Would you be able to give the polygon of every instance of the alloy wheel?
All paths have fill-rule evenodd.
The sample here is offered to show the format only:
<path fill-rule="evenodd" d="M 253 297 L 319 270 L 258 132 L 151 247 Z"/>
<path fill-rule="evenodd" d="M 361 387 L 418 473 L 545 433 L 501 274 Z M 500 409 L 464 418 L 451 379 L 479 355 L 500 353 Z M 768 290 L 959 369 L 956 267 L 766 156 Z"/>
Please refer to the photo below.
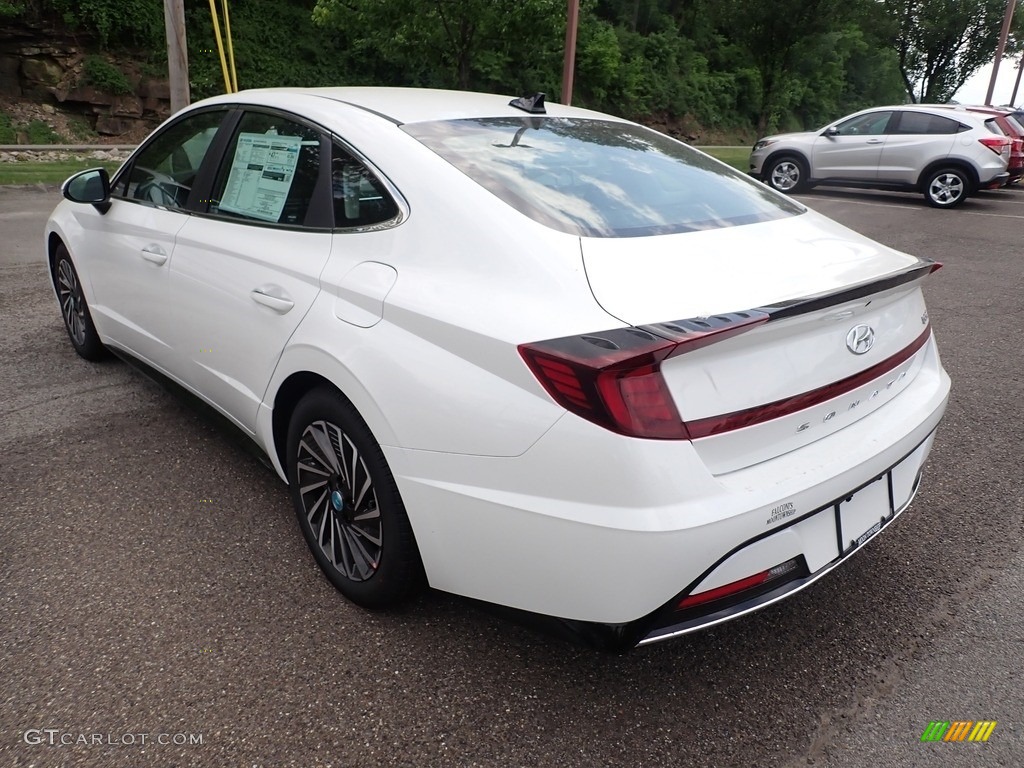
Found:
<path fill-rule="evenodd" d="M 798 185 L 800 181 L 801 169 L 795 162 L 788 160 L 784 160 L 774 166 L 771 173 L 771 183 L 773 187 L 781 191 L 789 191 L 795 189 Z"/>
<path fill-rule="evenodd" d="M 64 321 L 73 340 L 77 345 L 82 346 L 86 341 L 86 327 L 85 307 L 82 292 L 74 271 L 68 259 L 60 259 L 57 268 L 57 276 L 58 294 Z"/>
<path fill-rule="evenodd" d="M 320 420 L 307 425 L 299 441 L 296 457 L 300 499 L 307 522 L 322 553 L 339 574 L 352 581 L 361 582 L 368 580 L 377 572 L 383 550 L 383 527 L 377 496 L 365 461 L 353 442 L 341 428 L 331 422 Z"/>
<path fill-rule="evenodd" d="M 956 203 L 964 193 L 964 181 L 959 175 L 952 173 L 943 173 L 934 177 L 929 186 L 929 195 L 938 205 L 947 206 Z"/>

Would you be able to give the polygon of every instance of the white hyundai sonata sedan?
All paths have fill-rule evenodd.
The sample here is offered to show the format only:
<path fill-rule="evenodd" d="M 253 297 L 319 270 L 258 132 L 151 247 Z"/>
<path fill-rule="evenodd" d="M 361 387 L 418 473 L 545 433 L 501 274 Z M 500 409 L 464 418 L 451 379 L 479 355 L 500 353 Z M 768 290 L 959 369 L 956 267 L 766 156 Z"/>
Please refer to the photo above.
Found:
<path fill-rule="evenodd" d="M 406 89 L 334 88 L 249 91 L 205 100 L 175 115 L 152 134 L 111 178 L 99 169 L 71 177 L 45 231 L 51 279 L 72 344 L 88 360 L 114 352 L 170 379 L 213 406 L 262 449 L 290 489 L 300 528 L 325 575 L 349 599 L 370 609 L 394 604 L 423 585 L 509 608 L 605 648 L 620 650 L 725 621 L 794 594 L 844 561 L 906 509 L 914 494 L 951 386 L 937 354 L 921 284 L 940 265 L 870 241 L 671 138 L 618 118 L 529 98 Z"/>

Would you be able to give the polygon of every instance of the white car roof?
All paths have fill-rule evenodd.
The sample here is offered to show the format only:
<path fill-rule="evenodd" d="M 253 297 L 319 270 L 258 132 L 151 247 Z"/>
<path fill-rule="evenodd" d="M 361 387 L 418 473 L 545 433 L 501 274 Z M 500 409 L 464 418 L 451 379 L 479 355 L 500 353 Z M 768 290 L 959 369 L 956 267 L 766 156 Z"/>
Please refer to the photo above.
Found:
<path fill-rule="evenodd" d="M 299 103 L 308 100 L 309 106 L 319 111 L 325 99 L 346 103 L 377 114 L 394 122 L 405 123 L 480 117 L 523 117 L 531 113 L 508 105 L 513 96 L 450 90 L 382 87 L 326 87 L 322 88 L 280 88 L 248 90 L 207 99 L 202 103 L 246 103 L 280 107 L 295 111 Z M 616 117 L 588 110 L 546 102 L 547 117 L 562 117 L 597 118 L 627 122 Z"/>

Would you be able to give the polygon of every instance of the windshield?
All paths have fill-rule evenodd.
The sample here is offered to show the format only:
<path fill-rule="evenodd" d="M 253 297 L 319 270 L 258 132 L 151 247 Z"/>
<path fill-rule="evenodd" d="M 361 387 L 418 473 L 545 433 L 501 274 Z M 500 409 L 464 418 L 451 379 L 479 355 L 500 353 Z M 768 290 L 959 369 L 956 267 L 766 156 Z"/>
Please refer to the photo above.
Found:
<path fill-rule="evenodd" d="M 563 232 L 590 237 L 626 237 L 696 231 L 767 221 L 801 213 L 806 209 L 667 136 L 636 125 L 600 120 L 524 117 L 455 120 L 406 124 L 404 130 L 506 203 L 539 222 Z"/>

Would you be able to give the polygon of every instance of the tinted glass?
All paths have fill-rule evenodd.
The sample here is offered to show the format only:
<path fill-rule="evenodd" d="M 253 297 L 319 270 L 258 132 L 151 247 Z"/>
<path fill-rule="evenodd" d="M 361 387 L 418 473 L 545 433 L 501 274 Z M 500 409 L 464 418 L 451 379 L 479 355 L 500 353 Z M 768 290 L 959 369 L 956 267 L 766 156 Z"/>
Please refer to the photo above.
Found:
<path fill-rule="evenodd" d="M 226 111 L 207 111 L 186 118 L 170 126 L 151 141 L 133 160 L 130 171 L 119 182 L 113 194 L 127 199 L 147 202 L 172 208 L 185 208 L 195 178 Z"/>
<path fill-rule="evenodd" d="M 899 134 L 928 135 L 936 135 L 953 134 L 959 132 L 959 121 L 940 116 L 910 111 L 901 112 L 900 120 L 895 133 Z"/>
<path fill-rule="evenodd" d="M 885 133 L 892 114 L 890 111 L 880 111 L 857 116 L 841 123 L 836 126 L 841 135 L 881 135 Z"/>
<path fill-rule="evenodd" d="M 655 131 L 628 124 L 597 120 L 525 117 L 456 120 L 408 124 L 403 129 L 513 208 L 554 229 L 583 236 L 622 237 L 672 233 L 717 228 L 773 220 L 803 212 L 803 208 L 696 151 Z"/>
<path fill-rule="evenodd" d="M 320 171 L 321 133 L 317 130 L 276 115 L 250 112 L 244 115 L 230 144 L 214 184 L 209 207 L 209 213 L 258 222 L 303 226 L 329 225 L 314 202 Z"/>
<path fill-rule="evenodd" d="M 1024 138 L 1024 128 L 1018 119 L 1011 115 L 1007 115 L 1005 118 L 1007 122 L 1017 134 L 1017 135 Z"/>
<path fill-rule="evenodd" d="M 399 213 L 398 207 L 383 185 L 364 164 L 335 142 L 332 149 L 332 192 L 335 227 L 342 228 L 367 227 L 394 219 Z"/>

